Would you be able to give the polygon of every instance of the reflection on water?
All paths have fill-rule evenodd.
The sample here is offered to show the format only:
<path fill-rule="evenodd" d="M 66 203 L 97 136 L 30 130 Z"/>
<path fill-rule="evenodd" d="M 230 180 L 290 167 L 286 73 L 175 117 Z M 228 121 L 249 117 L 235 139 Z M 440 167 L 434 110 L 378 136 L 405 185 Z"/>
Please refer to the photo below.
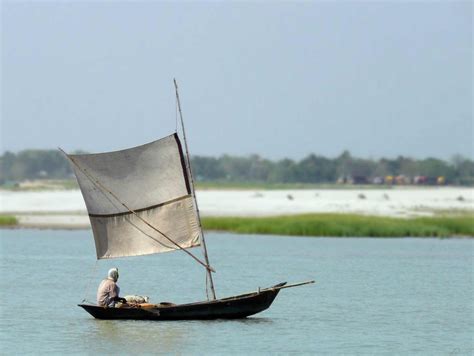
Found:
<path fill-rule="evenodd" d="M 128 321 L 98 320 L 90 319 L 92 325 L 91 330 L 95 336 L 91 340 L 91 347 L 99 346 L 100 347 L 91 351 L 102 353 L 109 353 L 112 351 L 120 353 L 125 351 L 132 352 L 135 350 L 146 353 L 152 353 L 158 351 L 168 353 L 175 353 L 182 348 L 187 346 L 188 341 L 193 339 L 195 335 L 191 333 L 185 334 L 185 329 L 178 323 L 159 323 L 151 321 Z M 106 346 L 105 350 L 100 346 Z"/>
<path fill-rule="evenodd" d="M 90 328 L 91 334 L 88 343 L 91 351 L 107 353 L 115 350 L 117 352 L 140 350 L 140 352 L 149 353 L 155 352 L 176 353 L 181 350 L 192 349 L 196 343 L 196 339 L 200 338 L 202 333 L 211 330 L 215 330 L 221 328 L 234 328 L 236 329 L 254 326 L 263 325 L 271 326 L 274 322 L 273 319 L 253 317 L 239 320 L 214 320 L 192 321 L 140 321 L 128 320 L 124 321 L 108 320 L 101 320 L 89 319 L 88 325 Z"/>
<path fill-rule="evenodd" d="M 251 354 L 255 353 L 390 354 L 448 354 L 454 350 L 461 354 L 470 354 L 473 349 L 473 278 L 472 271 L 474 239 L 338 239 L 259 236 L 238 236 L 230 234 L 208 234 L 208 247 L 212 264 L 216 269 L 215 282 L 218 295 L 222 297 L 239 294 L 285 281 L 294 282 L 316 279 L 316 284 L 281 291 L 269 310 L 250 318 L 239 320 L 191 321 L 97 321 L 76 304 L 83 298 L 88 281 L 92 279 L 88 300 L 94 300 L 95 289 L 110 267 L 119 266 L 121 273 L 119 284 L 123 293 L 149 295 L 152 301 L 169 300 L 179 304 L 205 300 L 205 271 L 187 256 L 177 252 L 156 256 L 100 261 L 96 273 L 89 276 L 95 263 L 93 240 L 88 231 L 65 231 L 1 230 L 0 289 L 0 343 L 4 354 L 42 353 L 129 354 Z"/>
<path fill-rule="evenodd" d="M 123 321 L 109 320 L 101 320 L 89 319 L 89 323 L 91 334 L 88 344 L 91 351 L 101 353 L 127 351 L 132 352 L 138 349 L 144 353 L 162 352 L 165 353 L 176 353 L 181 350 L 192 349 L 196 343 L 195 340 L 201 337 L 202 332 L 224 328 L 230 328 L 238 330 L 242 328 L 265 325 L 269 327 L 276 322 L 269 318 L 253 317 L 244 319 L 230 320 L 175 321 L 141 321 L 127 320 Z M 103 340 L 107 340 L 106 344 Z"/>
<path fill-rule="evenodd" d="M 275 321 L 269 318 L 257 317 L 248 317 L 250 318 L 234 320 L 236 321 L 234 322 L 240 323 L 244 325 L 251 325 L 256 324 L 254 325 L 263 324 L 271 324 Z"/>

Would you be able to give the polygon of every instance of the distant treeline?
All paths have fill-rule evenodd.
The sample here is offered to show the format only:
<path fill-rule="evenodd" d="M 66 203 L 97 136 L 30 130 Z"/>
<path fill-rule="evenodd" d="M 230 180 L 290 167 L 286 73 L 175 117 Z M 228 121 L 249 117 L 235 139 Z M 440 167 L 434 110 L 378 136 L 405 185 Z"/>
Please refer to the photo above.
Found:
<path fill-rule="evenodd" d="M 250 182 L 273 183 L 333 183 L 339 180 L 371 183 L 375 181 L 380 182 L 380 177 L 384 183 L 387 176 L 395 177 L 400 176 L 407 177 L 406 182 L 412 182 L 414 177 L 432 177 L 431 182 L 436 182 L 437 177 L 443 177 L 443 181 L 447 184 L 464 185 L 474 185 L 474 164 L 473 160 L 457 155 L 448 161 L 432 158 L 423 159 L 419 160 L 400 156 L 394 159 L 383 158 L 378 160 L 355 158 L 347 150 L 334 159 L 312 154 L 299 161 L 288 159 L 273 161 L 254 155 L 246 157 L 238 157 L 226 155 L 217 158 L 211 157 L 196 156 L 192 157 L 193 172 L 198 182 Z M 67 159 L 57 150 L 27 150 L 17 153 L 5 152 L 0 158 L 0 184 L 35 179 L 68 179 L 73 178 L 72 169 Z"/>

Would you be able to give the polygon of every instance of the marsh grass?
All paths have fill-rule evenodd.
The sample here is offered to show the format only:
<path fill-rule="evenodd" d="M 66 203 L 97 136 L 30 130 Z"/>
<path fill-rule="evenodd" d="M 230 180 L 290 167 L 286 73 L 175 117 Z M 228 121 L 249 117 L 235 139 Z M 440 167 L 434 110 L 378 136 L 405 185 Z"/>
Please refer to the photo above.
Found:
<path fill-rule="evenodd" d="M 0 215 L 0 226 L 13 226 L 18 224 L 18 221 L 16 217 L 8 215 Z"/>
<path fill-rule="evenodd" d="M 44 191 L 67 190 L 75 190 L 79 189 L 79 185 L 75 179 L 39 179 L 35 180 L 31 180 L 16 184 L 7 183 L 7 184 L 0 185 L 0 190 L 17 191 Z"/>
<path fill-rule="evenodd" d="M 306 214 L 302 215 L 269 217 L 211 217 L 203 218 L 203 225 L 205 229 L 251 234 L 268 234 L 281 235 L 304 236 L 351 237 L 433 237 L 474 236 L 474 215 L 470 214 L 455 216 L 444 216 L 409 218 L 395 218 L 375 216 L 368 216 L 349 214 Z"/>

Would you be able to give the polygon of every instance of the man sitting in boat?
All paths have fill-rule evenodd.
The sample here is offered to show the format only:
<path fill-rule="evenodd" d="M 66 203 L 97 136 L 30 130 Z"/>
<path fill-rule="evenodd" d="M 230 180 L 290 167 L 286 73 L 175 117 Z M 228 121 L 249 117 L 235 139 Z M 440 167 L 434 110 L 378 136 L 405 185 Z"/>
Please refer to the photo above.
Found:
<path fill-rule="evenodd" d="M 119 296 L 120 289 L 116 283 L 119 277 L 118 268 L 113 268 L 108 271 L 108 278 L 104 279 L 99 286 L 97 294 L 97 305 L 104 307 L 115 307 L 115 302 L 127 303 L 126 299 Z"/>

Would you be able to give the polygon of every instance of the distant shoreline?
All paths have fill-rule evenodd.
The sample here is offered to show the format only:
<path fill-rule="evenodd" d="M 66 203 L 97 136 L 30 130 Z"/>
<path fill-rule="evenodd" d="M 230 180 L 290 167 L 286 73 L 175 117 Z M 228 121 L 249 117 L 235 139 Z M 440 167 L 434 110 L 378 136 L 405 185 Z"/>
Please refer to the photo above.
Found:
<path fill-rule="evenodd" d="M 205 230 L 247 233 L 305 236 L 440 236 L 474 235 L 474 188 L 437 187 L 341 190 L 337 189 L 275 190 L 248 189 L 244 190 L 203 190 L 199 188 L 196 192 Z M 57 229 L 67 230 L 90 229 L 90 223 L 80 190 L 47 191 L 0 191 L 0 219 L 0 225 L 5 228 Z"/>
<path fill-rule="evenodd" d="M 431 217 L 399 218 L 350 214 L 326 214 L 304 214 L 288 216 L 254 217 L 206 217 L 202 219 L 204 229 L 208 231 L 218 231 L 242 234 L 259 234 L 312 237 L 383 237 L 387 238 L 418 237 L 474 237 L 474 214 L 461 213 L 449 216 L 445 215 Z M 12 216 L 0 215 L 0 227 L 6 229 L 74 230 L 90 229 L 88 217 L 83 215 L 74 216 L 70 215 L 38 215 L 30 220 Z"/>
<path fill-rule="evenodd" d="M 371 184 L 367 183 L 363 184 L 335 183 L 276 183 L 254 182 L 213 181 L 196 182 L 196 190 L 238 190 L 242 191 L 249 190 L 308 190 L 312 189 L 323 190 L 353 190 L 402 189 L 425 189 L 450 188 L 474 188 L 472 185 L 465 185 L 411 184 Z M 79 185 L 75 179 L 59 179 L 55 180 L 34 180 L 21 182 L 16 185 L 0 185 L 0 191 L 23 192 L 41 192 L 56 191 L 79 190 Z"/>
<path fill-rule="evenodd" d="M 399 217 L 432 216 L 436 214 L 447 212 L 474 212 L 474 188 L 436 187 L 423 188 L 407 187 L 405 188 L 379 189 L 297 189 L 271 190 L 249 189 L 244 190 L 236 189 L 221 190 L 203 189 L 198 189 L 196 193 L 202 217 L 213 216 L 259 217 L 285 215 L 293 215 L 315 213 L 337 213 Z M 71 216 L 74 221 L 81 214 L 88 224 L 85 204 L 80 190 L 28 191 L 10 191 L 0 190 L 0 214 L 22 216 L 32 224 L 38 215 L 58 215 Z"/>

